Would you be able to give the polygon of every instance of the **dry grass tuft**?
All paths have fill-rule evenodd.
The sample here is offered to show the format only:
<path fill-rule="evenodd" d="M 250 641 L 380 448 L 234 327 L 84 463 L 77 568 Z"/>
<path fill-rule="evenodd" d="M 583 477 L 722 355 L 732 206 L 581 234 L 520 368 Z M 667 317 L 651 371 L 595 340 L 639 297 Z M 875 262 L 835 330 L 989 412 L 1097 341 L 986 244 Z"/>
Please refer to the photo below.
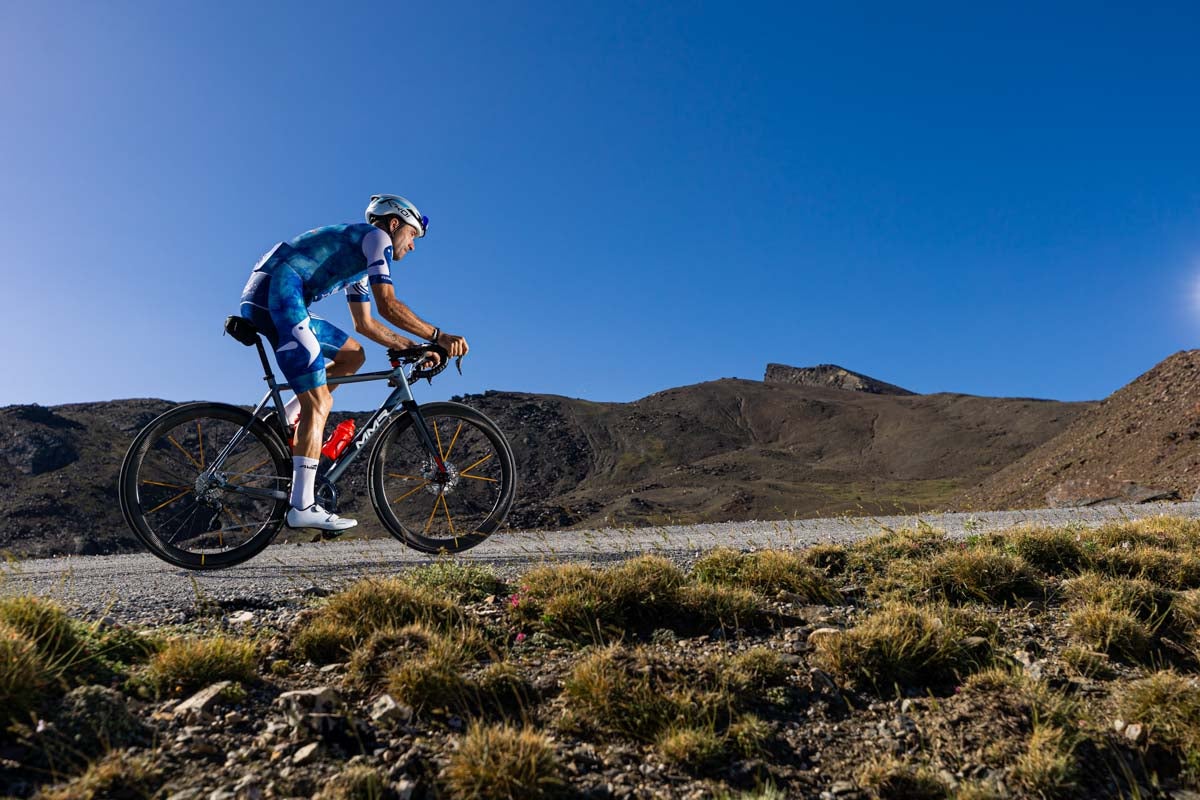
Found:
<path fill-rule="evenodd" d="M 1186 677 L 1171 671 L 1160 671 L 1127 685 L 1117 698 L 1117 707 L 1120 717 L 1128 723 L 1139 723 L 1145 726 L 1149 741 L 1170 751 L 1178 758 L 1192 780 L 1200 778 L 1200 686 L 1194 677 Z"/>
<path fill-rule="evenodd" d="M 146 756 L 132 756 L 120 751 L 114 751 L 99 761 L 90 765 L 84 774 L 62 785 L 41 790 L 37 796 L 37 800 L 103 800 L 143 798 L 154 797 L 164 778 L 159 768 Z"/>
<path fill-rule="evenodd" d="M 909 686 L 931 687 L 946 684 L 985 665 L 990 657 L 988 643 L 967 641 L 968 634 L 952 621 L 932 610 L 905 603 L 894 602 L 886 605 L 868 616 L 855 627 L 839 634 L 821 637 L 814 643 L 813 660 L 821 667 L 858 687 L 871 687 L 884 694 L 892 694 L 899 688 Z"/>
<path fill-rule="evenodd" d="M 700 582 L 733 587 L 744 587 L 772 597 L 782 591 L 797 595 L 808 603 L 835 603 L 841 598 L 822 573 L 807 563 L 803 554 L 777 550 L 766 550 L 743 554 L 728 548 L 719 548 L 704 555 L 695 564 L 693 573 Z"/>
<path fill-rule="evenodd" d="M 709 726 L 683 726 L 668 728 L 661 733 L 655 743 L 656 750 L 670 763 L 698 770 L 715 765 L 724 754 L 724 740 Z"/>
<path fill-rule="evenodd" d="M 1148 625 L 1137 618 L 1131 611 L 1113 608 L 1104 604 L 1092 603 L 1076 609 L 1068 615 L 1067 624 L 1073 639 L 1099 652 L 1133 662 L 1141 661 L 1148 655 L 1152 639 L 1152 633 Z"/>
<path fill-rule="evenodd" d="M 810 546 L 799 553 L 800 557 L 806 564 L 822 570 L 828 574 L 834 576 L 841 575 L 846 569 L 849 559 L 849 553 L 846 546 L 827 543 Z"/>
<path fill-rule="evenodd" d="M 404 573 L 401 579 L 419 587 L 437 590 L 461 602 L 473 602 L 482 600 L 490 596 L 496 596 L 506 593 L 506 584 L 490 566 L 471 564 L 443 558 L 426 565 L 419 566 Z"/>
<path fill-rule="evenodd" d="M 997 603 L 1044 595 L 1044 590 L 1036 574 L 1020 556 L 1014 556 L 992 547 L 950 549 L 932 556 L 928 560 L 899 562 L 889 573 L 889 578 L 907 593 L 915 593 L 956 603 L 981 601 Z"/>
<path fill-rule="evenodd" d="M 884 756 L 865 765 L 856 775 L 859 786 L 868 791 L 873 797 L 885 799 L 902 798 L 906 800 L 939 800 L 950 797 L 949 789 L 940 781 L 935 772 L 929 765 L 906 762 L 891 756 Z"/>
<path fill-rule="evenodd" d="M 377 631 L 399 629 L 414 623 L 421 623 L 433 628 L 444 630 L 463 626 L 466 618 L 457 603 L 441 592 L 400 579 L 368 578 L 355 583 L 333 596 L 293 633 L 293 652 L 316 663 L 330 663 L 344 660 L 356 646 Z"/>
<path fill-rule="evenodd" d="M 348 767 L 328 781 L 322 789 L 315 795 L 314 800 L 382 800 L 389 795 L 383 776 L 377 769 L 364 765 L 354 765 Z"/>
<path fill-rule="evenodd" d="M 485 725 L 473 723 L 463 738 L 442 774 L 442 779 L 451 796 L 463 800 L 540 800 L 566 796 L 567 786 L 552 746 L 545 736 L 531 729 L 513 727 L 505 724 Z"/>
<path fill-rule="evenodd" d="M 228 680 L 247 683 L 256 680 L 257 649 L 254 643 L 244 639 L 219 635 L 210 637 L 190 637 L 171 640 L 151 659 L 143 676 L 144 683 L 158 693 L 180 693 L 198 689 L 221 680 Z"/>
<path fill-rule="evenodd" d="M 0 623 L 0 732 L 11 722 L 24 719 L 31 710 L 37 707 L 47 684 L 47 668 L 43 658 L 35 645 L 20 632 L 5 623 Z"/>
<path fill-rule="evenodd" d="M 1036 724 L 1026 744 L 1026 751 L 1013 763 L 1010 774 L 1013 781 L 1028 790 L 1034 797 L 1058 797 L 1068 794 L 1075 785 L 1075 777 L 1078 766 L 1073 754 L 1074 747 L 1073 738 L 1061 728 Z"/>
<path fill-rule="evenodd" d="M 1050 528 L 1033 527 L 1010 530 L 994 538 L 996 544 L 1015 553 L 1036 569 L 1048 575 L 1060 575 L 1076 573 L 1084 567 L 1086 559 L 1086 549 L 1080 533 L 1070 528 Z"/>
<path fill-rule="evenodd" d="M 521 591 L 511 599 L 510 613 L 521 627 L 539 627 L 557 636 L 588 642 L 602 642 L 632 634 L 643 635 L 661 627 L 684 633 L 707 632 L 716 627 L 736 627 L 759 624 L 764 618 L 762 603 L 754 594 L 745 590 L 719 586 L 688 584 L 684 573 L 667 559 L 655 556 L 643 556 L 602 571 L 578 565 L 549 566 L 531 570 L 520 580 Z"/>
<path fill-rule="evenodd" d="M 950 545 L 943 533 L 927 526 L 922 526 L 915 530 L 909 529 L 888 532 L 856 542 L 848 547 L 847 568 L 870 575 L 883 575 L 893 563 L 903 560 L 924 560 L 946 549 Z"/>

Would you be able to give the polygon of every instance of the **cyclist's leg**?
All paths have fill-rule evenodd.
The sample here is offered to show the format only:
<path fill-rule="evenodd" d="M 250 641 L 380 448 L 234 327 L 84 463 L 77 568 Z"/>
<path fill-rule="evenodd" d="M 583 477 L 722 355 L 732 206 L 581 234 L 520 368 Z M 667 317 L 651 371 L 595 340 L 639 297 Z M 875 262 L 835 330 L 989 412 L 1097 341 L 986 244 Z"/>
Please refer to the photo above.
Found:
<path fill-rule="evenodd" d="M 361 345 L 337 327 L 320 317 L 310 314 L 310 328 L 320 345 L 322 358 L 332 362 L 324 365 L 326 377 L 337 377 L 354 374 L 365 361 L 365 354 Z M 285 416 L 293 424 L 297 423 L 301 407 L 299 396 L 295 395 L 285 406 Z M 337 386 L 329 386 L 329 392 L 335 390 Z"/>
<path fill-rule="evenodd" d="M 290 527 L 316 527 L 328 530 L 341 530 L 357 524 L 352 520 L 342 520 L 320 508 L 315 502 L 314 491 L 322 433 L 332 402 L 326 382 L 324 351 L 329 347 L 335 354 L 346 337 L 336 327 L 310 317 L 303 299 L 303 286 L 300 277 L 292 269 L 280 268 L 274 272 L 270 289 L 269 310 L 274 336 L 272 340 L 277 362 L 300 402 L 300 412 L 293 455 L 293 488 L 287 520 Z M 329 340 L 323 344 L 317 333 L 324 335 Z"/>

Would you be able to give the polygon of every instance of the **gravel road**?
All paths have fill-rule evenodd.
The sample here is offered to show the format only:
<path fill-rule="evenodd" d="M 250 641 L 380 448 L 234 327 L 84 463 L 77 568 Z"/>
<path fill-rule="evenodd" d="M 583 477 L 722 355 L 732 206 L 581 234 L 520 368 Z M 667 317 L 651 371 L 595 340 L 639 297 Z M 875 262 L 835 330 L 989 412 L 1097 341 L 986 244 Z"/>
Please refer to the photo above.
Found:
<path fill-rule="evenodd" d="M 0 568 L 0 594 L 32 593 L 51 596 L 88 616 L 105 616 L 124 622 L 186 621 L 199 606 L 215 603 L 227 609 L 280 607 L 306 596 L 326 594 L 347 581 L 370 574 L 390 574 L 432 560 L 389 539 L 273 546 L 243 565 L 216 572 L 191 572 L 170 566 L 148 554 L 67 557 L 9 562 Z M 686 563 L 699 552 L 719 545 L 740 548 L 795 548 L 822 542 L 847 543 L 889 528 L 915 527 L 921 521 L 955 536 L 998 530 L 1021 524 L 1060 525 L 1071 523 L 1093 526 L 1110 520 L 1143 518 L 1163 514 L 1200 518 L 1200 502 L 1088 508 L 871 517 L 846 517 L 784 521 L 727 523 L 649 528 L 543 532 L 503 532 L 458 558 L 470 563 L 489 564 L 508 577 L 530 565 L 547 561 L 605 562 L 643 553 L 658 553 Z"/>

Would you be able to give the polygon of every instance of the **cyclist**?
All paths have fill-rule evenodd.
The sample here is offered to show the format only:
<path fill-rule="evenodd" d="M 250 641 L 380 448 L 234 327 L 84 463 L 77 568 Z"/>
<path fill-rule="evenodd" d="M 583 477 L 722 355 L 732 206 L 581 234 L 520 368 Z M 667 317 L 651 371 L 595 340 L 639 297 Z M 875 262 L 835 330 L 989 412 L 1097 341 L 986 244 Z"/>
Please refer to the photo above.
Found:
<path fill-rule="evenodd" d="M 289 420 L 295 424 L 291 505 L 285 519 L 289 527 L 341 532 L 358 523 L 327 511 L 315 501 L 315 481 L 322 435 L 332 405 L 331 390 L 325 378 L 354 374 L 366 358 L 362 346 L 334 325 L 310 313 L 308 306 L 329 295 L 345 289 L 356 332 L 382 345 L 402 350 L 415 344 L 372 317 L 370 302 L 373 296 L 382 317 L 399 328 L 443 347 L 451 357 L 466 355 L 469 346 L 463 337 L 446 333 L 422 319 L 396 297 L 390 272 L 393 261 L 401 260 L 427 232 L 428 220 L 406 199 L 397 195 L 374 195 L 365 211 L 366 224 L 345 224 L 318 228 L 275 246 L 256 264 L 242 295 L 240 312 L 268 338 L 275 352 L 276 362 L 296 394 L 284 409 Z"/>

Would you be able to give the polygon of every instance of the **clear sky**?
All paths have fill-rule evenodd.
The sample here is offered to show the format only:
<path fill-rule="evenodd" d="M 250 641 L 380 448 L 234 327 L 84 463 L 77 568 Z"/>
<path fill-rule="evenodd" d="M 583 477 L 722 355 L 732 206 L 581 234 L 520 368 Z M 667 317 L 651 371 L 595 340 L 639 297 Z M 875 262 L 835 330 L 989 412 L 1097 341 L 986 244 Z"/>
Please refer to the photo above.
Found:
<path fill-rule="evenodd" d="M 319 225 L 359 220 L 370 193 L 403 193 L 432 218 L 429 235 L 396 267 L 397 293 L 423 317 L 471 343 L 463 377 L 447 374 L 419 399 L 500 388 L 624 402 L 670 387 L 730 376 L 761 379 L 766 363 L 835 363 L 917 391 L 1077 399 L 1102 398 L 1167 356 L 1200 342 L 1200 7 L 1195 3 L 890 3 L 514 2 L 510 3 L 28 2 L 0 2 L 0 271 L 9 373 L 0 383 L 0 403 L 58 403 L 146 396 L 247 401 L 257 398 L 261 377 L 253 353 L 220 334 L 253 264 L 272 244 Z M 381 392 L 352 386 L 336 398 L 343 410 L 373 406 Z M 345 300 L 333 296 L 313 310 L 348 327 Z M 368 343 L 368 367 L 383 368 L 382 348 Z"/>

